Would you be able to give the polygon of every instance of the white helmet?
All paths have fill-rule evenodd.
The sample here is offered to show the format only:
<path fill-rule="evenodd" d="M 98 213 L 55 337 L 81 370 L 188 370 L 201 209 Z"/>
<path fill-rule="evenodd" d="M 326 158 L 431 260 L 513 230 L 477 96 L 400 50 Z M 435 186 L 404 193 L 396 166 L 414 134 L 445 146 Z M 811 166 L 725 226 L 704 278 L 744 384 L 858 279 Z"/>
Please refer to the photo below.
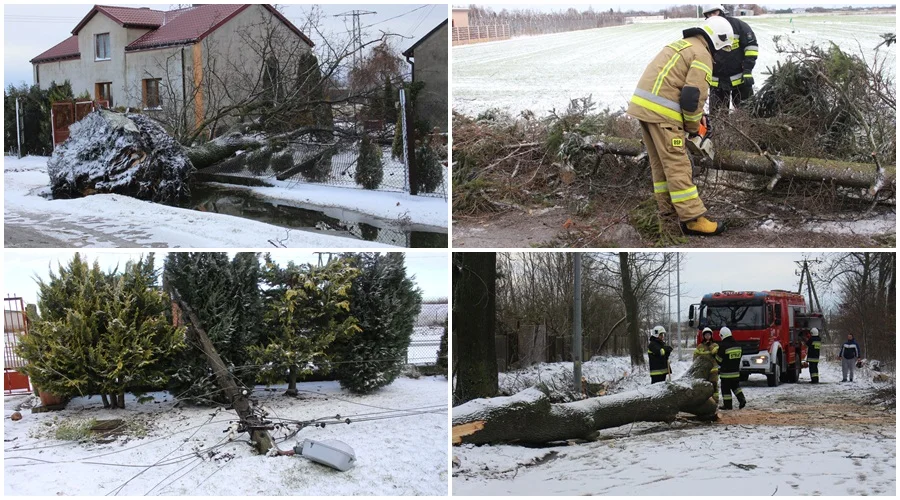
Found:
<path fill-rule="evenodd" d="M 663 326 L 657 326 L 652 329 L 652 330 L 650 334 L 651 338 L 658 338 L 661 334 L 665 334 L 667 332 L 666 331 Z"/>
<path fill-rule="evenodd" d="M 705 16 L 717 10 L 721 11 L 723 13 L 725 12 L 725 8 L 720 4 L 719 5 L 711 4 L 707 4 L 703 6 L 703 15 Z"/>
<path fill-rule="evenodd" d="M 817 337 L 818 335 L 819 337 L 819 331 L 817 328 L 813 328 L 810 330 L 811 336 Z"/>
<path fill-rule="evenodd" d="M 702 28 L 709 36 L 710 40 L 713 42 L 715 51 L 723 50 L 730 51 L 732 46 L 732 41 L 734 37 L 734 31 L 731 25 L 724 17 L 714 16 L 706 19 Z"/>
<path fill-rule="evenodd" d="M 723 326 L 720 330 L 720 336 L 723 340 L 724 339 L 731 336 L 732 334 L 731 330 L 727 327 Z"/>
<path fill-rule="evenodd" d="M 707 333 L 713 334 L 713 330 L 709 327 L 707 327 L 702 330 L 701 335 L 705 335 Z"/>

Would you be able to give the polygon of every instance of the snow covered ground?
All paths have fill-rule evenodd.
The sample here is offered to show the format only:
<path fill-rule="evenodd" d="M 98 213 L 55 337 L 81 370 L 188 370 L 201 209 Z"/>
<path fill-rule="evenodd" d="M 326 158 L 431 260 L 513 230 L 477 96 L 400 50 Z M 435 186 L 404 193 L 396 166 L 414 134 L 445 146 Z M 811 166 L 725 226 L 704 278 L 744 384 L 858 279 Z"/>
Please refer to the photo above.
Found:
<path fill-rule="evenodd" d="M 720 421 L 711 424 L 679 419 L 674 424 L 640 423 L 602 431 L 597 442 L 537 449 L 506 445 L 454 447 L 453 454 L 461 464 L 454 468 L 453 495 L 634 495 L 655 496 L 684 495 L 781 495 L 896 495 L 896 413 L 870 401 L 872 392 L 880 385 L 871 382 L 871 372 L 858 370 L 855 384 L 841 383 L 840 363 L 829 361 L 820 366 L 821 385 L 810 385 L 807 371 L 802 372 L 801 383 L 769 388 L 763 376 L 754 375 L 742 385 L 749 404 L 746 409 L 720 413 Z M 626 358 L 604 358 L 584 364 L 586 377 L 593 381 L 619 381 L 611 386 L 611 391 L 637 390 L 650 384 L 645 368 L 632 373 Z M 572 368 L 570 364 L 540 364 L 520 376 L 549 378 Z M 676 379 L 688 366 L 686 361 L 672 364 Z M 501 378 L 502 385 L 518 377 Z"/>
<path fill-rule="evenodd" d="M 591 96 L 601 109 L 607 105 L 613 110 L 624 109 L 644 68 L 663 46 L 680 37 L 683 29 L 695 25 L 699 21 L 678 19 L 654 23 L 636 24 L 589 30 L 520 38 L 510 40 L 453 47 L 453 110 L 473 116 L 490 108 L 507 109 L 514 113 L 528 109 L 540 116 L 553 109 L 563 111 L 572 99 Z M 767 69 L 785 57 L 774 52 L 774 35 L 803 46 L 812 42 L 825 46 L 830 40 L 846 51 L 857 54 L 861 46 L 871 58 L 873 48 L 882 41 L 880 34 L 896 31 L 896 15 L 810 15 L 800 16 L 766 15 L 747 20 L 756 34 L 760 47 L 760 54 L 754 74 L 757 88 L 765 81 Z M 896 46 L 886 49 L 888 67 L 895 71 Z"/>
<path fill-rule="evenodd" d="M 211 248 L 232 247 L 267 247 L 276 244 L 288 247 L 323 248 L 351 248 L 385 246 L 377 243 L 314 232 L 295 230 L 222 214 L 207 213 L 152 203 L 118 195 L 97 195 L 71 200 L 50 200 L 46 196 L 49 192 L 49 179 L 46 168 L 47 157 L 28 157 L 21 159 L 4 156 L 4 209 L 7 247 L 187 247 Z M 389 219 L 403 218 L 414 224 L 447 227 L 447 201 L 439 198 L 414 197 L 400 193 L 372 192 L 323 186 L 295 185 L 291 187 L 255 188 L 262 197 L 290 200 L 323 206 L 350 209 Z"/>
<path fill-rule="evenodd" d="M 278 447 L 285 451 L 302 439 L 338 439 L 354 448 L 358 464 L 348 472 L 339 472 L 298 457 L 264 457 L 254 454 L 244 433 L 230 443 L 223 432 L 236 417 L 232 410 L 178 406 L 168 393 L 154 393 L 155 401 L 141 405 L 128 396 L 125 410 L 104 410 L 99 399 L 75 398 L 63 412 L 35 413 L 22 409 L 23 420 L 15 422 L 8 419 L 16 407 L 33 399 L 29 396 L 5 396 L 4 455 L 4 495 L 255 495 L 315 495 L 319 496 L 364 495 L 447 495 L 447 381 L 440 376 L 415 379 L 402 378 L 371 396 L 357 396 L 342 392 L 336 382 L 299 383 L 300 399 L 284 398 L 283 389 L 268 391 L 258 387 L 254 394 L 272 417 L 303 420 L 340 414 L 344 417 L 382 412 L 386 409 L 432 408 L 433 412 L 395 418 L 307 428 Z M 126 419 L 130 430 L 108 443 L 83 443 L 58 440 L 52 437 L 60 423 L 91 419 Z M 222 443 L 213 450 L 194 454 Z M 278 430 L 272 437 L 284 436 Z"/>

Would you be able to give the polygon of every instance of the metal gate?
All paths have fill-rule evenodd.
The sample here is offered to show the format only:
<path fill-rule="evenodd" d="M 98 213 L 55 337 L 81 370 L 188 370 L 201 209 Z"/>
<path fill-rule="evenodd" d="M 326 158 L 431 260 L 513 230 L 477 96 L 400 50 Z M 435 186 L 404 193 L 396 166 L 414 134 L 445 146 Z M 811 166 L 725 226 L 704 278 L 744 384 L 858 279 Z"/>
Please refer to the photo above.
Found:
<path fill-rule="evenodd" d="M 28 326 L 28 320 L 23 299 L 18 297 L 9 297 L 4 299 L 4 331 L 5 335 L 4 350 L 4 394 L 28 393 L 32 391 L 28 377 L 17 370 L 25 365 L 25 361 L 14 352 L 20 337 L 27 334 Z"/>
<path fill-rule="evenodd" d="M 99 100 L 97 101 L 60 101 L 56 102 L 51 105 L 51 118 L 53 145 L 54 147 L 69 138 L 69 126 L 82 119 L 93 110 L 101 108 L 109 109 L 109 103 L 105 100 Z"/>

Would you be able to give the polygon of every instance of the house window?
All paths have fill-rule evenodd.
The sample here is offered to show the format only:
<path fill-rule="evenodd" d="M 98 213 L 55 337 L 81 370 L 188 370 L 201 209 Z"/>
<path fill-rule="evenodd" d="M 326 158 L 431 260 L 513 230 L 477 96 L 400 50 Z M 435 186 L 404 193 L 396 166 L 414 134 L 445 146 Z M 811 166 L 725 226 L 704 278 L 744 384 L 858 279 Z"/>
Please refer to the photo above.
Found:
<path fill-rule="evenodd" d="M 111 82 L 104 82 L 100 83 L 95 83 L 95 99 L 99 101 L 103 100 L 108 101 L 109 107 L 113 107 L 113 101 L 111 93 Z"/>
<path fill-rule="evenodd" d="M 95 35 L 95 61 L 111 60 L 110 39 L 110 33 L 104 33 Z"/>
<path fill-rule="evenodd" d="M 154 109 L 161 108 L 160 87 L 160 79 L 143 79 L 143 107 L 146 109 Z"/>

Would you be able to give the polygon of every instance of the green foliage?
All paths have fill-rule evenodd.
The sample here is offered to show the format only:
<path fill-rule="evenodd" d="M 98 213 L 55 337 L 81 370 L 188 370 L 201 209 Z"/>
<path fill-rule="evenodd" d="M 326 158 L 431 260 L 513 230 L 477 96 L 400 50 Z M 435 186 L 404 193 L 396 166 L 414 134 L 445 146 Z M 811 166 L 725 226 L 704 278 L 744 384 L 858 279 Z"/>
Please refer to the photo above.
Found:
<path fill-rule="evenodd" d="M 57 427 L 54 434 L 56 439 L 66 441 L 80 441 L 87 438 L 91 435 L 91 429 L 97 423 L 96 419 L 88 419 L 86 420 L 67 420 L 60 423 Z"/>
<path fill-rule="evenodd" d="M 444 169 L 440 158 L 435 150 L 431 148 L 429 144 L 425 142 L 417 148 L 416 155 L 416 162 L 418 166 L 417 187 L 419 193 L 433 193 L 440 187 L 443 180 L 444 173 Z"/>
<path fill-rule="evenodd" d="M 384 175 L 380 147 L 369 139 L 365 134 L 361 140 L 359 154 L 357 164 L 355 179 L 358 184 L 367 189 L 377 189 L 381 183 Z"/>
<path fill-rule="evenodd" d="M 398 113 L 395 126 L 392 147 L 392 158 L 396 160 L 402 159 L 404 155 L 403 148 L 403 144 L 402 115 Z"/>
<path fill-rule="evenodd" d="M 421 293 L 406 273 L 403 253 L 396 252 L 383 254 L 366 253 L 347 256 L 359 270 L 359 274 L 353 281 L 349 311 L 357 318 L 360 331 L 352 337 L 342 337 L 331 348 L 336 363 L 334 372 L 343 387 L 357 393 L 369 393 L 391 383 L 396 378 L 404 364 L 415 321 L 421 309 Z"/>
<path fill-rule="evenodd" d="M 444 328 L 440 343 L 439 349 L 437 353 L 437 366 L 441 374 L 448 377 L 448 322 L 445 320 L 443 327 Z"/>
<path fill-rule="evenodd" d="M 17 351 L 28 363 L 22 370 L 36 387 L 59 396 L 86 396 L 100 394 L 118 395 L 130 390 L 140 394 L 136 388 L 164 386 L 167 381 L 167 369 L 173 357 L 183 346 L 183 330 L 173 327 L 166 314 L 170 308 L 168 298 L 154 286 L 157 278 L 152 254 L 136 262 L 129 261 L 123 271 L 102 272 L 96 263 L 91 267 L 76 253 L 67 267 L 60 266 L 57 274 L 51 272 L 49 282 L 39 281 L 39 306 L 43 317 L 33 322 L 29 335 L 20 340 Z"/>
<path fill-rule="evenodd" d="M 265 312 L 266 337 L 260 345 L 248 346 L 248 352 L 255 365 L 263 365 L 258 374 L 261 380 L 272 383 L 287 379 L 292 387 L 296 381 L 297 377 L 310 374 L 318 367 L 326 365 L 330 357 L 326 351 L 334 341 L 359 333 L 356 319 L 350 312 L 350 296 L 351 284 L 358 271 L 348 259 L 337 259 L 321 268 L 310 264 L 297 265 L 291 262 L 283 269 L 267 255 L 264 274 L 266 303 Z"/>
<path fill-rule="evenodd" d="M 258 257 L 253 253 L 238 253 L 231 260 L 225 252 L 172 252 L 167 255 L 164 267 L 164 277 L 167 287 L 174 287 L 198 316 L 202 326 L 219 354 L 230 369 L 251 364 L 247 347 L 259 343 L 262 332 L 261 319 L 263 315 L 263 306 L 259 288 L 261 273 Z M 175 371 L 171 378 L 170 390 L 181 399 L 199 403 L 227 402 L 219 391 L 206 359 L 193 333 L 188 333 L 187 348 L 179 355 L 174 364 Z M 255 381 L 253 370 L 235 370 L 235 374 L 242 383 L 252 386 Z"/>
<path fill-rule="evenodd" d="M 395 122 L 398 114 L 396 105 L 397 101 L 397 92 L 391 84 L 390 76 L 385 75 L 382 98 L 382 119 L 387 123 L 391 123 Z"/>
<path fill-rule="evenodd" d="M 71 86 L 67 80 L 63 85 L 57 85 L 54 81 L 47 90 L 41 90 L 38 85 L 29 86 L 24 84 L 20 87 L 8 86 L 4 95 L 4 152 L 15 151 L 18 146 L 16 120 L 16 100 L 19 99 L 19 111 L 22 122 L 22 155 L 49 155 L 52 151 L 51 126 L 50 121 L 51 103 L 63 100 L 69 100 L 73 99 Z"/>
<path fill-rule="evenodd" d="M 674 220 L 667 220 L 660 215 L 656 200 L 652 197 L 641 203 L 629 212 L 629 218 L 631 223 L 638 231 L 641 236 L 654 242 L 654 247 L 670 247 L 687 243 L 687 239 L 682 233 L 680 228 Z"/>

